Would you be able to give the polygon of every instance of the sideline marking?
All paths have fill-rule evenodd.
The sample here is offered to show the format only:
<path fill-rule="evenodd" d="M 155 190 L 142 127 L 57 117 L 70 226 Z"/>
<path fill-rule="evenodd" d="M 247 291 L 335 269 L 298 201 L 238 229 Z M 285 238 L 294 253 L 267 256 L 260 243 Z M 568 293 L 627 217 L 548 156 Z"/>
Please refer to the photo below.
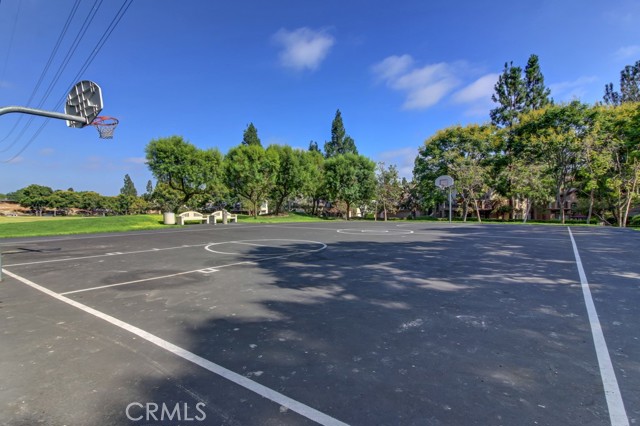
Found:
<path fill-rule="evenodd" d="M 612 426 L 630 426 L 619 387 L 598 316 L 578 250 L 577 246 L 570 228 L 567 227 L 571 241 L 581 283 L 584 298 L 592 333 L 595 348 L 604 389 L 611 423 Z"/>
<path fill-rule="evenodd" d="M 235 262 L 227 264 L 215 266 L 208 268 L 202 268 L 166 275 L 141 279 L 124 282 L 105 285 L 59 293 L 61 295 L 65 295 L 103 289 L 108 288 L 145 282 L 195 273 L 206 273 L 217 272 L 218 269 L 239 265 L 253 264 L 266 260 L 277 259 L 317 252 L 327 248 L 326 244 L 318 242 L 312 242 L 323 245 L 321 248 L 308 251 L 302 251 L 280 255 L 265 257 L 253 260 Z M 206 245 L 205 250 L 217 253 L 207 248 L 213 245 L 228 243 L 237 243 L 237 241 L 229 241 L 231 242 L 213 243 Z M 288 241 L 304 241 L 306 240 L 285 240 Z M 249 241 L 261 241 L 259 240 L 246 240 Z"/>
<path fill-rule="evenodd" d="M 64 258 L 47 260 L 4 265 L 7 267 L 23 266 L 39 264 L 59 262 L 67 261 L 80 260 L 103 257 L 123 255 L 136 254 L 169 250 L 173 250 L 205 246 L 210 243 L 201 243 L 203 244 L 198 244 L 186 246 L 179 246 L 163 248 L 155 248 L 143 250 L 139 250 L 127 252 L 112 252 L 96 255 L 83 256 L 70 258 Z"/>
<path fill-rule="evenodd" d="M 261 396 L 285 407 L 311 420 L 323 425 L 347 426 L 347 424 L 317 410 L 243 376 L 167 341 L 146 331 L 104 313 L 95 309 L 54 292 L 31 281 L 5 270 L 7 275 L 31 287 L 56 299 L 112 324 L 164 349 L 182 358 Z"/>

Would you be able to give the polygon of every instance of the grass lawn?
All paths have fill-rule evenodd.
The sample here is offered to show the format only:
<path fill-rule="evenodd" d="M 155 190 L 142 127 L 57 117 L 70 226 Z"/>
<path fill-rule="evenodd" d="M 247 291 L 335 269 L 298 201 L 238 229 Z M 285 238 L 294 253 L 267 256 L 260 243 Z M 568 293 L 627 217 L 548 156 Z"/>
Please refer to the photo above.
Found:
<path fill-rule="evenodd" d="M 292 212 L 287 215 L 283 216 L 270 216 L 272 215 L 259 216 L 255 219 L 253 216 L 243 215 L 238 215 L 239 222 L 244 223 L 276 223 L 299 222 L 321 222 L 326 221 L 332 219 L 324 219 L 313 216 L 302 214 Z"/>
<path fill-rule="evenodd" d="M 36 217 L 32 216 L 24 217 L 0 217 L 0 238 L 60 235 L 95 233 L 116 232 L 162 228 L 166 229 L 167 225 L 162 225 L 162 215 L 136 215 L 134 216 L 81 217 Z"/>
<path fill-rule="evenodd" d="M 80 217 L 69 216 L 53 217 L 18 216 L 14 217 L 8 217 L 0 216 L 0 238 L 43 236 L 117 232 L 146 230 L 175 227 L 179 225 L 163 225 L 162 220 L 162 215 L 133 215 L 131 216 Z M 250 216 L 238 215 L 239 223 L 267 223 L 290 222 L 307 222 L 324 221 L 321 219 L 299 214 L 291 214 L 287 216 L 261 216 L 256 219 Z"/>

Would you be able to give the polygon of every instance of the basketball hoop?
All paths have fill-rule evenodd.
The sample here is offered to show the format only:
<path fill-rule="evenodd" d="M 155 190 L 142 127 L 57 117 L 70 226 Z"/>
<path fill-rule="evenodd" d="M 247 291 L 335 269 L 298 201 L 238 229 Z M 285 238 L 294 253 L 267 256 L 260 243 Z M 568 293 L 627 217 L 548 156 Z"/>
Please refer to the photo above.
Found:
<path fill-rule="evenodd" d="M 99 137 L 103 139 L 112 139 L 114 131 L 119 122 L 119 120 L 113 117 L 103 116 L 99 116 L 94 119 L 91 123 L 92 126 L 96 127 L 99 133 Z"/>

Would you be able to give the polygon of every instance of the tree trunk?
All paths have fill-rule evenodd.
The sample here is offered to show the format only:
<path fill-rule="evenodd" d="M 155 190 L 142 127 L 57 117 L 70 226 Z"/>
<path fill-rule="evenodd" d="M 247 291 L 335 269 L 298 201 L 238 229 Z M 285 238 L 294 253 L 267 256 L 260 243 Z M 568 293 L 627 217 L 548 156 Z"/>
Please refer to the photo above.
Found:
<path fill-rule="evenodd" d="M 350 203 L 348 202 L 345 204 L 347 205 L 346 218 L 347 221 L 350 220 Z"/>
<path fill-rule="evenodd" d="M 386 222 L 387 220 L 387 213 L 386 202 L 383 202 L 384 221 Z"/>
<path fill-rule="evenodd" d="M 473 199 L 477 216 L 478 222 L 481 223 L 481 218 L 480 211 L 477 199 Z"/>
<path fill-rule="evenodd" d="M 632 188 L 628 195 L 623 218 L 621 222 L 620 227 L 626 227 L 626 223 L 628 219 L 629 212 L 631 205 L 633 197 L 633 195 L 636 191 L 637 185 L 637 180 L 638 179 L 634 178 Z"/>
<path fill-rule="evenodd" d="M 259 201 L 254 201 L 252 202 L 253 206 L 253 213 L 254 219 L 257 219 L 258 217 L 258 205 Z"/>
<path fill-rule="evenodd" d="M 526 223 L 529 217 L 531 209 L 532 203 L 530 199 L 528 198 L 526 198 L 527 206 L 526 212 L 525 212 L 523 220 L 523 223 Z"/>
<path fill-rule="evenodd" d="M 593 211 L 594 202 L 595 194 L 595 189 L 592 189 L 590 193 L 590 197 L 588 213 L 587 218 L 587 224 L 590 224 L 591 219 Z"/>

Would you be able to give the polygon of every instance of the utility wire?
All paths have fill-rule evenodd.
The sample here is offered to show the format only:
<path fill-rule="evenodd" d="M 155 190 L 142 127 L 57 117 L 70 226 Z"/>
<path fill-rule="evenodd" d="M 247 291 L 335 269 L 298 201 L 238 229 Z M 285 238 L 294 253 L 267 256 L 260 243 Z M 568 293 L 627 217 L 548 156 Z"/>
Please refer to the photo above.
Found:
<path fill-rule="evenodd" d="M 123 4 L 114 17 L 100 39 L 97 43 L 92 52 L 87 58 L 85 62 L 68 87 L 67 93 L 61 97 L 57 103 L 57 108 L 59 108 L 65 101 L 68 91 L 74 86 L 76 82 L 91 64 L 121 20 L 133 2 L 133 0 L 125 0 Z M 9 159 L 0 161 L 3 163 L 9 163 L 15 159 L 31 145 L 44 129 L 50 120 L 46 120 L 37 130 L 27 143 L 15 155 Z"/>
<path fill-rule="evenodd" d="M 42 108 L 53 88 L 60 78 L 65 69 L 96 14 L 103 0 L 96 0 L 84 21 L 62 62 L 59 66 L 40 101 L 35 108 Z M 57 42 L 41 75 L 27 103 L 29 107 L 44 78 L 56 54 L 64 36 L 74 15 L 81 0 L 77 0 L 61 32 Z M 31 125 L 35 118 L 31 115 L 27 122 L 23 127 L 21 131 L 9 146 L 0 150 L 0 152 L 5 152 L 10 149 L 20 140 Z M 23 117 L 22 115 L 8 134 L 10 135 L 20 122 Z M 96 7 L 97 1 L 101 2 Z"/>

